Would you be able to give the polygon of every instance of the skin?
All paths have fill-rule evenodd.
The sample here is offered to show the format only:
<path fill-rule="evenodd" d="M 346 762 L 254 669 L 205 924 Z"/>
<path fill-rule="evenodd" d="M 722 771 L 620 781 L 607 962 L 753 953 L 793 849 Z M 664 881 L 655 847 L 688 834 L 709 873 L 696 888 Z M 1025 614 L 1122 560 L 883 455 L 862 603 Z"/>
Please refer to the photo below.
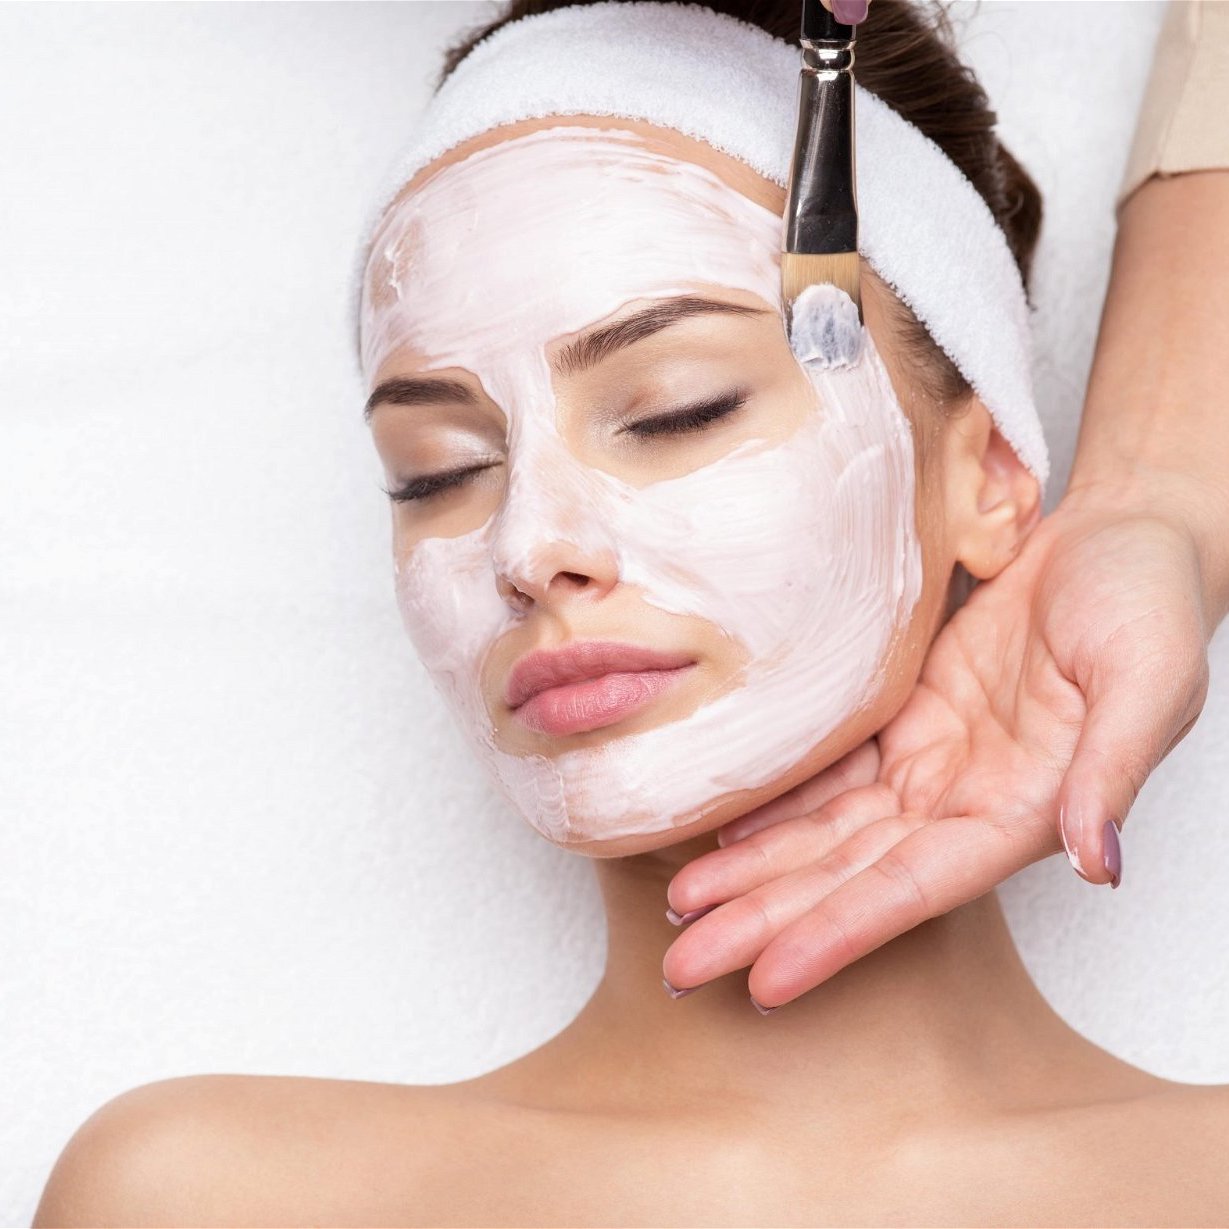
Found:
<path fill-rule="evenodd" d="M 1014 561 L 939 633 L 916 692 L 882 732 L 789 795 L 737 819 L 718 835 L 726 845 L 769 827 L 779 828 L 730 855 L 701 856 L 668 884 L 671 907 L 678 912 L 711 909 L 705 942 L 730 954 L 723 967 L 685 967 L 689 982 L 749 964 L 748 985 L 763 1002 L 781 1006 L 917 923 L 980 895 L 1061 846 L 1077 874 L 1092 885 L 1122 883 L 1121 829 L 1145 781 L 1199 719 L 1209 689 L 1208 641 L 1229 612 L 1229 431 L 1224 413 L 1224 350 L 1229 341 L 1229 170 L 1213 169 L 1145 181 L 1122 205 L 1109 287 L 1071 476 L 1062 500 Z M 840 892 L 832 892 L 833 826 L 843 818 L 847 826 L 894 825 L 909 837 L 857 863 Z M 866 18 L 866 0 L 850 0 L 839 19 L 856 23 Z M 664 964 L 680 968 L 694 940 L 670 948 Z M 1007 655 L 976 652 L 985 642 L 1011 646 Z M 719 908 L 739 899 L 755 902 L 754 911 Z M 1078 696 L 1062 696 L 1061 680 L 1074 684 Z M 797 891 L 800 878 L 814 885 L 808 897 Z"/>
<path fill-rule="evenodd" d="M 739 975 L 718 977 L 696 994 L 673 1001 L 662 990 L 658 966 L 676 931 L 661 914 L 666 885 L 684 865 L 717 849 L 715 823 L 707 831 L 620 856 L 594 858 L 610 934 L 606 967 L 594 995 L 567 1029 L 523 1058 L 473 1080 L 427 1087 L 285 1077 L 197 1076 L 146 1084 L 105 1104 L 70 1139 L 47 1184 L 34 1225 L 288 1223 L 465 1225 L 750 1224 L 1222 1224 L 1229 1195 L 1222 1159 L 1229 1118 L 1227 1091 L 1163 1081 L 1121 1062 L 1071 1030 L 1049 1007 L 1023 969 L 993 892 L 913 928 L 770 1017 L 755 1012 Z M 993 430 L 985 407 L 925 405 L 892 345 L 891 303 L 878 287 L 868 292 L 868 318 L 916 432 L 925 499 L 918 511 L 929 579 L 893 689 L 894 703 L 910 693 L 931 635 L 946 611 L 953 566 L 992 578 L 1017 554 L 1037 519 L 1036 486 Z M 779 208 L 781 192 L 725 156 L 677 134 L 620 121 Z M 840 732 L 858 746 L 857 718 Z M 376 431 L 382 456 L 396 444 Z"/>
<path fill-rule="evenodd" d="M 1209 681 L 1208 643 L 1229 609 L 1229 485 L 1229 435 L 1223 410 L 1224 352 L 1229 341 L 1227 277 L 1208 278 L 1209 269 L 1229 270 L 1229 171 L 1210 171 L 1147 181 L 1122 207 L 1111 281 L 1070 484 L 1061 501 L 996 578 L 978 589 L 935 639 L 915 693 L 877 736 L 786 798 L 732 822 L 718 837 L 727 843 L 757 833 L 745 846 L 700 856 L 668 884 L 668 900 L 679 913 L 729 902 L 705 915 L 703 939 L 681 938 L 667 953 L 663 964 L 681 986 L 749 965 L 748 988 L 766 1005 L 783 1005 L 924 918 L 978 897 L 1028 864 L 1065 848 L 1075 870 L 1092 885 L 1114 882 L 1105 858 L 1107 822 L 1120 829 L 1149 774 L 1192 728 L 1205 703 Z M 830 839 L 836 830 L 865 843 L 876 826 L 904 834 L 882 857 L 864 857 L 832 892 L 833 863 L 848 867 L 851 849 Z M 725 953 L 718 963 L 696 958 L 701 945 Z"/>

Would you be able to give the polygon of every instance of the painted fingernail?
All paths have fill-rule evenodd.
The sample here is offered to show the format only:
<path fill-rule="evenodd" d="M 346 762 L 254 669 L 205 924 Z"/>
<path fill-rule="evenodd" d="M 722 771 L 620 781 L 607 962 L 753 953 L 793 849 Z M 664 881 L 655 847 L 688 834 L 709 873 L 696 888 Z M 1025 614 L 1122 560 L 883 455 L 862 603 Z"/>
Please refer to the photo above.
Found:
<path fill-rule="evenodd" d="M 1113 820 L 1107 820 L 1103 827 L 1104 863 L 1106 871 L 1111 877 L 1111 885 L 1114 890 L 1120 885 L 1122 865 L 1121 845 L 1117 827 Z"/>
<path fill-rule="evenodd" d="M 685 996 L 700 988 L 699 986 L 680 989 L 676 988 L 663 976 L 663 985 L 669 995 L 675 999 Z"/>
<path fill-rule="evenodd" d="M 761 1015 L 767 1015 L 778 1010 L 781 1005 L 773 1007 L 767 1007 L 761 1004 L 752 996 L 749 997 L 752 1004 Z"/>
<path fill-rule="evenodd" d="M 666 909 L 666 917 L 673 924 L 677 926 L 690 922 L 712 910 L 717 905 L 714 904 L 682 914 L 679 914 L 671 908 Z"/>
<path fill-rule="evenodd" d="M 867 19 L 868 9 L 868 0 L 832 0 L 833 6 L 833 12 L 838 21 L 845 24 L 857 24 Z"/>

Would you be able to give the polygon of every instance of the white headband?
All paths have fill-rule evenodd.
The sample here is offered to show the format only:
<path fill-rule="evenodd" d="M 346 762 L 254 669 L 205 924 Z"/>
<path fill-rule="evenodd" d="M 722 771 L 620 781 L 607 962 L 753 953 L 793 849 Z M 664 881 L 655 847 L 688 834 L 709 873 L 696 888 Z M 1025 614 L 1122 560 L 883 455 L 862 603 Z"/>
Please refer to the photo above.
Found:
<path fill-rule="evenodd" d="M 523 17 L 496 30 L 467 54 L 428 104 L 411 144 L 394 160 L 365 231 L 354 295 L 355 318 L 368 244 L 387 205 L 419 169 L 460 143 L 501 124 L 553 115 L 607 115 L 641 119 L 696 137 L 744 162 L 778 186 L 787 184 L 797 118 L 800 49 L 747 22 L 697 4 L 652 0 L 601 0 Z M 860 253 L 917 317 L 981 398 L 1004 437 L 1043 487 L 1050 471 L 1047 449 L 1031 391 L 1029 310 L 1020 274 L 1002 231 L 979 193 L 935 143 L 869 91 L 856 87 L 857 185 Z"/>

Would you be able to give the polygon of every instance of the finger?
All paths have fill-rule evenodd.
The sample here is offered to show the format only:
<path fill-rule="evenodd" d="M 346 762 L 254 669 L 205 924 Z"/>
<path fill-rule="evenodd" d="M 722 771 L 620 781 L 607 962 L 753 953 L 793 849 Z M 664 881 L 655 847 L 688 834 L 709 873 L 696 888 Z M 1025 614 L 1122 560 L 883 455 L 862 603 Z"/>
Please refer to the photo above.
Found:
<path fill-rule="evenodd" d="M 826 768 L 775 799 L 745 814 L 717 829 L 718 845 L 728 846 L 768 826 L 817 810 L 833 798 L 851 789 L 873 783 L 877 778 L 880 758 L 877 740 L 872 737 Z"/>
<path fill-rule="evenodd" d="M 1194 724 L 1206 699 L 1209 678 L 1206 651 L 1198 644 L 1185 660 L 1154 666 L 1142 676 L 1137 664 L 1112 662 L 1093 674 L 1085 690 L 1090 704 L 1071 761 L 1058 791 L 1059 832 L 1072 867 L 1090 883 L 1119 885 L 1121 881 L 1121 852 L 1117 835 L 1148 776 Z"/>
<path fill-rule="evenodd" d="M 667 901 L 676 914 L 683 914 L 744 895 L 763 884 L 821 860 L 856 831 L 900 809 L 897 797 L 886 785 L 874 784 L 841 794 L 814 812 L 777 823 L 734 844 L 702 854 L 676 872 L 667 886 Z"/>
<path fill-rule="evenodd" d="M 857 25 L 867 18 L 869 0 L 832 0 L 832 11 L 837 20 L 843 23 Z"/>
<path fill-rule="evenodd" d="M 766 1007 L 778 1006 L 819 985 L 841 969 L 914 926 L 980 896 L 1052 848 L 1049 826 L 1040 822 L 1026 827 L 998 825 L 982 817 L 951 817 L 920 826 L 782 930 L 757 957 L 749 975 L 748 988 L 756 1002 Z"/>
<path fill-rule="evenodd" d="M 909 832 L 929 821 L 922 816 L 893 814 L 862 828 L 824 859 L 765 884 L 722 905 L 695 922 L 667 950 L 663 959 L 663 975 L 675 988 L 690 988 L 751 964 L 770 941 L 851 878 L 864 871 Z"/>

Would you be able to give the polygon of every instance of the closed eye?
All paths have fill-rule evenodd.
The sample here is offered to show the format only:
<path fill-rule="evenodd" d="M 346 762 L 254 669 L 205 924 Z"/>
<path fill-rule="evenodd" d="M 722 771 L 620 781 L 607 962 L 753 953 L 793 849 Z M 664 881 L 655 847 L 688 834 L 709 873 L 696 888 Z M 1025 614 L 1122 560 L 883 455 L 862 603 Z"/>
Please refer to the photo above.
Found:
<path fill-rule="evenodd" d="M 744 390 L 736 389 L 709 400 L 676 411 L 639 420 L 618 429 L 644 438 L 662 435 L 678 435 L 700 431 L 717 421 L 731 414 L 745 404 L 748 395 Z M 411 478 L 395 489 L 380 488 L 393 502 L 421 502 L 463 485 L 469 477 L 492 467 L 500 462 L 487 462 L 454 470 Z"/>
<path fill-rule="evenodd" d="M 681 434 L 702 430 L 714 422 L 729 415 L 746 403 L 748 394 L 740 389 L 735 389 L 710 400 L 673 412 L 642 419 L 620 428 L 620 432 L 627 432 L 643 437 L 649 437 L 665 434 Z"/>
<path fill-rule="evenodd" d="M 460 486 L 472 475 L 493 467 L 499 462 L 487 462 L 455 470 L 426 475 L 410 479 L 395 489 L 381 488 L 393 502 L 409 502 L 426 500 L 443 492 Z"/>

